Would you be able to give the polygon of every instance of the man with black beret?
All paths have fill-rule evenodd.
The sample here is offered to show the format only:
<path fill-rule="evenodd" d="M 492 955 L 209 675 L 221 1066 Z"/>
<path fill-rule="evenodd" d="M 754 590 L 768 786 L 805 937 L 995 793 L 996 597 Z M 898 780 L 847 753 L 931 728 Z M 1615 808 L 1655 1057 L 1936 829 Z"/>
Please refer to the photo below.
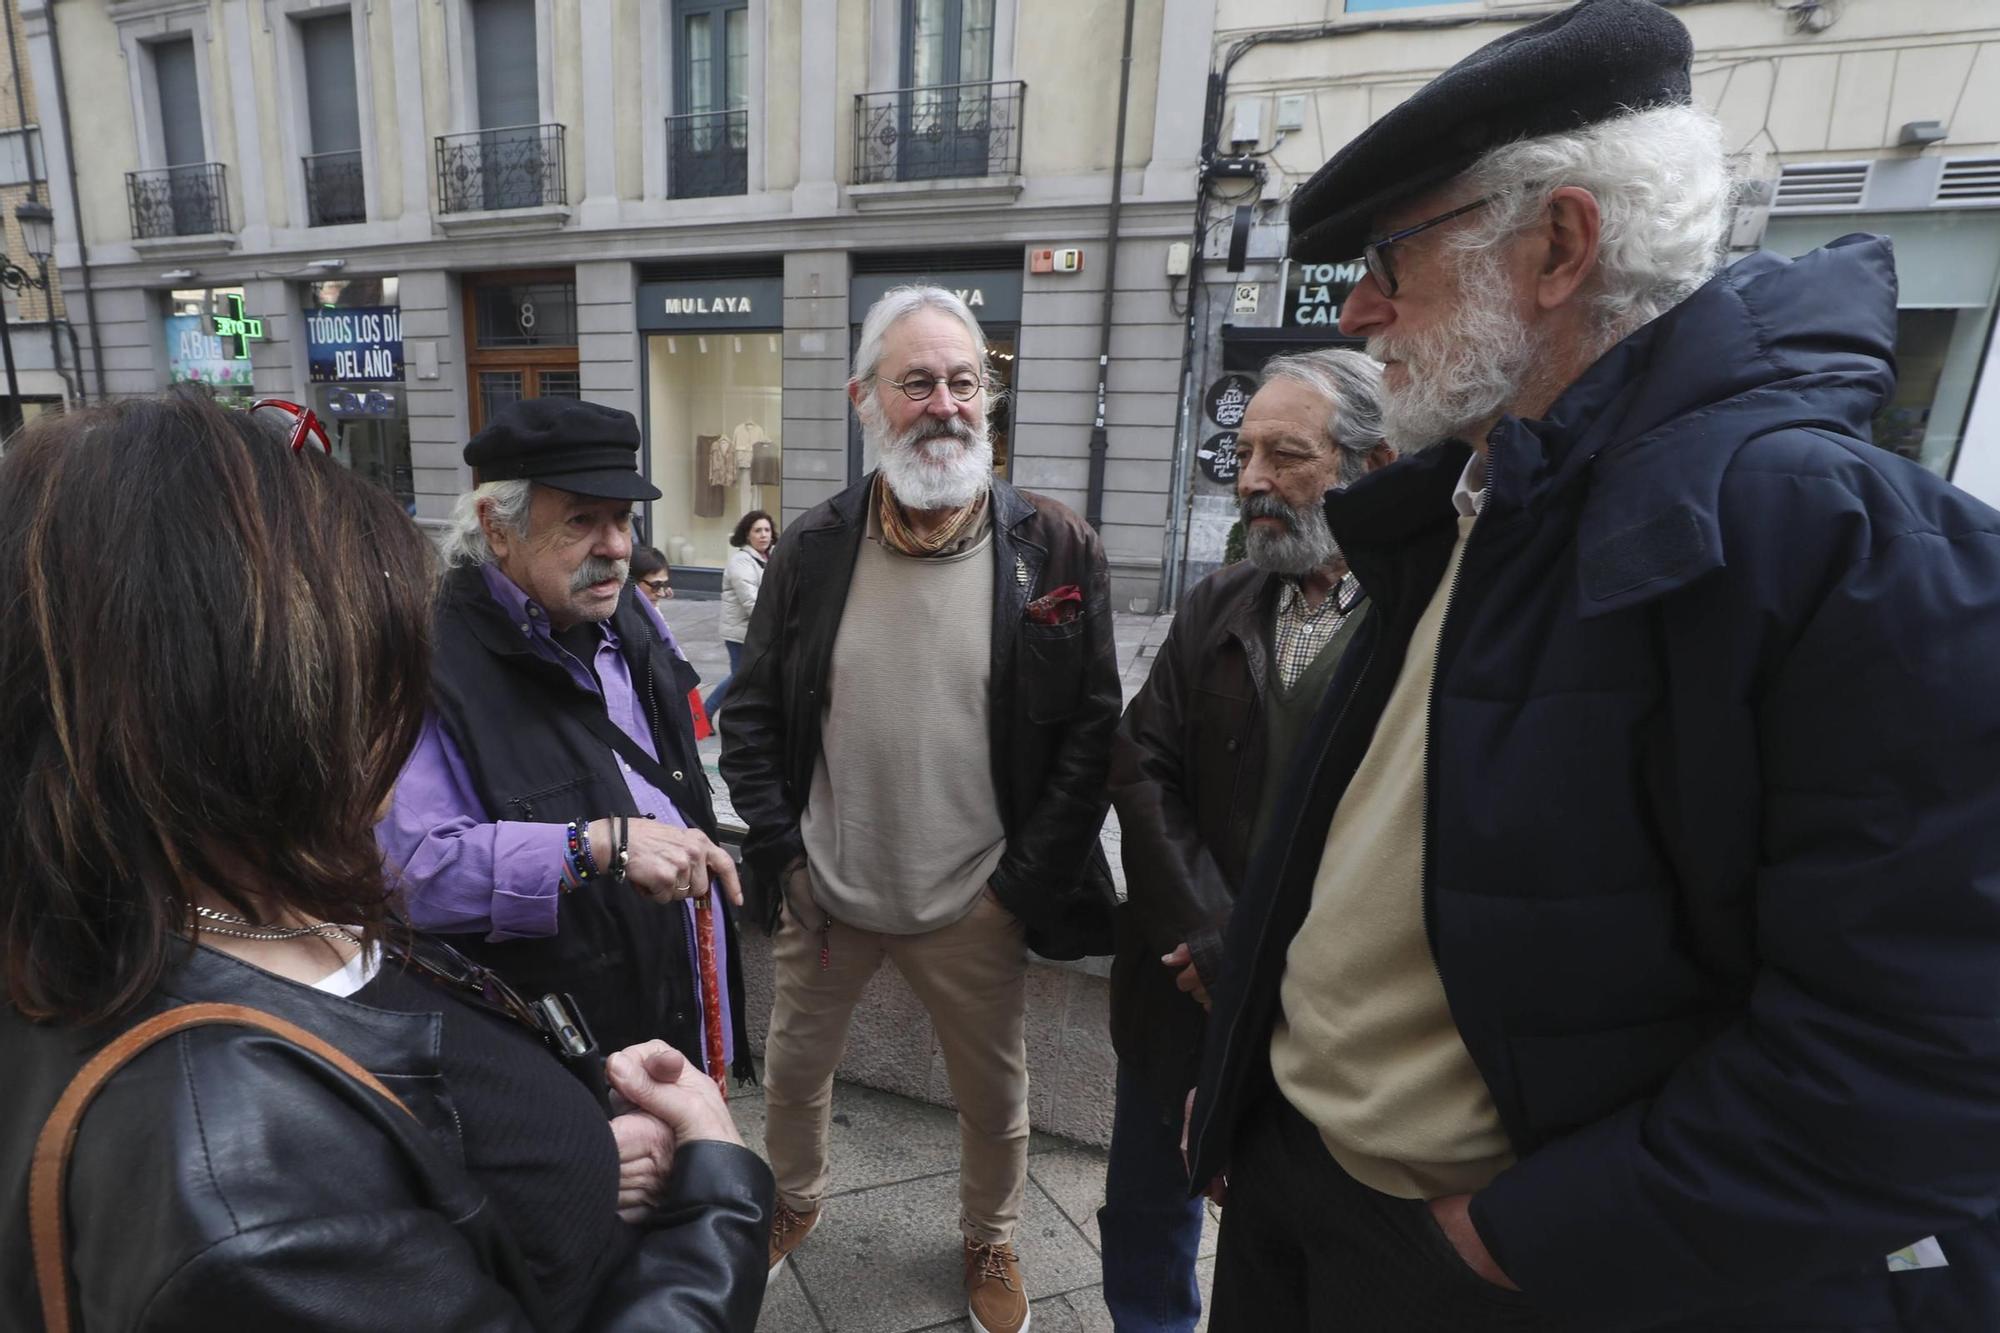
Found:
<path fill-rule="evenodd" d="M 1489 43 L 1373 125 L 1293 197 L 1294 258 L 1367 261 L 1341 322 L 1384 366 L 1384 435 L 1405 459 L 1329 496 L 1328 522 L 1372 606 L 1306 739 L 1234 911 L 1189 1130 L 1192 1180 L 1226 1195 L 1210 1327 L 1422 1331 L 1791 1329 L 1963 1333 L 2000 1328 L 2000 691 L 2000 515 L 1870 441 L 1871 421 L 1894 391 L 1895 269 L 1887 241 L 1852 235 L 1794 261 L 1762 253 L 1718 272 L 1731 186 L 1718 124 L 1689 103 L 1690 37 L 1669 10 L 1644 0 L 1590 0 Z"/>
<path fill-rule="evenodd" d="M 542 398 L 506 405 L 464 448 L 479 485 L 459 501 L 444 539 L 445 565 L 435 628 L 432 708 L 377 837 L 400 870 L 410 917 L 422 929 L 445 934 L 532 999 L 550 992 L 573 996 L 605 1052 L 661 1037 L 721 1079 L 708 1055 L 693 900 L 706 899 L 716 967 L 713 1004 L 721 1021 L 725 1061 L 747 1071 L 749 1050 L 733 919 L 722 902 L 741 903 L 733 861 L 721 848 L 686 699 L 697 678 L 658 612 L 628 584 L 633 502 L 661 494 L 637 470 L 640 430 L 629 412 L 572 399 Z"/>

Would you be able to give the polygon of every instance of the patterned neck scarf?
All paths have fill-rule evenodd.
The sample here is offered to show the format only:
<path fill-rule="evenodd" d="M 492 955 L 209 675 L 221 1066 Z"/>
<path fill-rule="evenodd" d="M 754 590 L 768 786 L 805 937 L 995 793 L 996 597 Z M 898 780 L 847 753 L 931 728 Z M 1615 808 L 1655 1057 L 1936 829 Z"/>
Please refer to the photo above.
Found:
<path fill-rule="evenodd" d="M 919 536 L 912 526 L 903 507 L 896 499 L 886 481 L 877 478 L 877 513 L 884 540 L 895 550 L 907 556 L 920 557 L 933 556 L 951 549 L 967 535 L 983 513 L 986 497 L 984 493 L 970 504 L 954 512 L 948 520 L 929 536 Z"/>

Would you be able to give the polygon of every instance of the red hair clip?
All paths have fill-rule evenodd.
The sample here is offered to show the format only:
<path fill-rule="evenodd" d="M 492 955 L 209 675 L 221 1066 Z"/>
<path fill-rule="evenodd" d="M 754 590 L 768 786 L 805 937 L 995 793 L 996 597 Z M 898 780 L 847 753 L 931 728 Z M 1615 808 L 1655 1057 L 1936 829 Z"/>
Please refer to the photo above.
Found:
<path fill-rule="evenodd" d="M 253 413 L 264 408 L 275 408 L 291 414 L 295 421 L 287 441 L 294 454 L 301 450 L 308 435 L 316 439 L 326 454 L 332 454 L 331 443 L 327 433 L 313 411 L 297 403 L 274 398 L 254 400 L 249 409 Z"/>

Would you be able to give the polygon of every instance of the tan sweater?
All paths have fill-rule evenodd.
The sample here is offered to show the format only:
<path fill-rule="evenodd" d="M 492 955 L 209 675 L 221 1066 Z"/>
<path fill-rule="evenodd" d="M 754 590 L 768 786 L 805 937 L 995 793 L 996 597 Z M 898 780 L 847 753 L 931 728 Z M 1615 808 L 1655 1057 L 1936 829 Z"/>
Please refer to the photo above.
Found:
<path fill-rule="evenodd" d="M 955 923 L 971 909 L 1006 847 L 990 757 L 989 698 L 994 560 L 990 528 L 963 552 L 923 558 L 906 557 L 871 539 L 861 542 L 833 652 L 822 722 L 822 744 L 801 826 L 815 902 L 846 926 L 889 934 L 917 934 Z"/>
<path fill-rule="evenodd" d="M 1369 749 L 1334 815 L 1305 921 L 1289 946 L 1270 1058 L 1279 1088 L 1317 1128 L 1331 1153 L 1355 1180 L 1383 1193 L 1412 1199 L 1479 1190 L 1513 1160 L 1488 1090 L 1452 1020 L 1426 935 L 1422 903 L 1424 766 L 1427 713 L 1441 626 L 1473 518 L 1460 517 L 1458 545 L 1416 632 Z"/>

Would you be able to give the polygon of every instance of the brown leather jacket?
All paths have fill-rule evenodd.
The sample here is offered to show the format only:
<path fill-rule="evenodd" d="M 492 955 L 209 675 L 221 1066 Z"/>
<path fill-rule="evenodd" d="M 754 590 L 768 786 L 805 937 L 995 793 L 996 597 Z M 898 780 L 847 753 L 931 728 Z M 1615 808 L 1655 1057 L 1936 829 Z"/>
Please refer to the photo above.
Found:
<path fill-rule="evenodd" d="M 995 479 L 991 493 L 995 582 L 990 693 L 991 761 L 1008 846 L 989 883 L 1001 903 L 1025 925 L 1029 947 L 1048 958 L 1072 958 L 1111 953 L 1114 886 L 1098 838 L 1109 804 L 1105 789 L 1109 746 L 1120 704 L 1106 563 L 1097 534 L 1062 504 Z M 775 925 L 786 869 L 804 851 L 798 825 L 819 756 L 828 673 L 874 485 L 873 473 L 790 524 L 771 555 L 721 725 L 721 771 L 746 828 L 746 918 Z M 1024 614 L 1029 601 L 1072 584 L 1083 594 L 1081 614 L 1065 624 L 1032 624 Z M 910 652 L 923 652 L 923 625 L 911 625 Z"/>
<path fill-rule="evenodd" d="M 1120 823 L 1128 895 L 1118 914 L 1110 1000 L 1113 1043 L 1122 1065 L 1140 1072 L 1175 1114 L 1196 1077 L 1206 1015 L 1195 1000 L 1178 990 L 1159 958 L 1186 941 L 1199 973 L 1211 989 L 1219 979 L 1223 935 L 1251 852 L 1267 757 L 1264 705 L 1271 664 L 1270 622 L 1278 578 L 1244 561 L 1215 572 L 1188 592 L 1145 684 L 1134 697 L 1112 742 L 1111 795 Z"/>

